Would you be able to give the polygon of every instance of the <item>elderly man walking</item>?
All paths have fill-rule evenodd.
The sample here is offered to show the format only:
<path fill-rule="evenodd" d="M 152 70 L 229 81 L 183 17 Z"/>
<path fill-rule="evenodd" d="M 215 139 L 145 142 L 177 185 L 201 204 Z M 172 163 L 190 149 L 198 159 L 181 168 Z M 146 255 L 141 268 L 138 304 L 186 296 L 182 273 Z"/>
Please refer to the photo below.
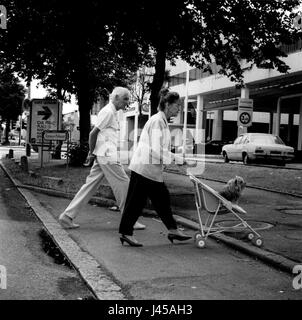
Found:
<path fill-rule="evenodd" d="M 130 97 L 130 93 L 128 89 L 121 87 L 115 87 L 111 94 L 110 102 L 103 108 L 99 112 L 95 126 L 91 131 L 89 135 L 89 153 L 88 157 L 94 157 L 95 159 L 92 167 L 84 185 L 80 189 L 64 212 L 59 216 L 59 221 L 64 228 L 68 229 L 79 228 L 78 224 L 73 221 L 80 212 L 82 208 L 91 198 L 96 192 L 105 176 L 112 189 L 118 205 L 122 214 L 125 204 L 129 183 L 129 179 L 123 167 L 118 159 L 117 145 L 118 143 L 118 128 L 117 111 L 125 109 L 129 102 Z M 144 225 L 137 222 L 134 229 L 145 229 Z"/>

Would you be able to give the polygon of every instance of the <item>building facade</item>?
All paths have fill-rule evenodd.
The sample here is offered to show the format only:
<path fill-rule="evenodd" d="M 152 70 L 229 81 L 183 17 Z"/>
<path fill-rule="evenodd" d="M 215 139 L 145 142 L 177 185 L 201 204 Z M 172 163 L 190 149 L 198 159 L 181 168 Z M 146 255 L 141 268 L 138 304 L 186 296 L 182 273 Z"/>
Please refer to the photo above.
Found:
<path fill-rule="evenodd" d="M 253 66 L 251 70 L 243 60 L 244 80 L 245 88 L 239 89 L 226 77 L 218 73 L 219 67 L 215 63 L 211 64 L 212 74 L 188 66 L 184 61 L 178 61 L 176 66 L 167 65 L 170 75 L 169 85 L 172 90 L 178 92 L 185 103 L 187 98 L 187 116 L 184 115 L 184 108 L 179 118 L 174 120 L 180 127 L 184 126 L 185 116 L 187 120 L 187 128 L 192 131 L 197 143 L 202 143 L 208 140 L 234 140 L 240 132 L 260 132 L 273 133 L 279 135 L 285 143 L 294 147 L 298 154 L 302 154 L 302 39 L 292 45 L 281 48 L 289 55 L 284 60 L 291 70 L 286 74 L 282 74 L 273 69 L 260 69 Z M 251 127 L 238 127 L 237 122 L 238 102 L 239 98 L 248 98 L 253 100 L 253 118 Z"/>

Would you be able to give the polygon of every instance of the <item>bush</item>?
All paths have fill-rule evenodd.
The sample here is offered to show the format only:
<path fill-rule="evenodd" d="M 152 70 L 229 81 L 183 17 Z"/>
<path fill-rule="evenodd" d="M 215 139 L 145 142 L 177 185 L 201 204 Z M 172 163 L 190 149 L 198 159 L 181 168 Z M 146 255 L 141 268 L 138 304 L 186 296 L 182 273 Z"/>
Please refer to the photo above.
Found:
<path fill-rule="evenodd" d="M 68 154 L 69 160 L 69 165 L 74 166 L 82 166 L 84 163 L 87 157 L 89 150 L 89 144 L 87 143 L 80 143 L 70 146 Z"/>

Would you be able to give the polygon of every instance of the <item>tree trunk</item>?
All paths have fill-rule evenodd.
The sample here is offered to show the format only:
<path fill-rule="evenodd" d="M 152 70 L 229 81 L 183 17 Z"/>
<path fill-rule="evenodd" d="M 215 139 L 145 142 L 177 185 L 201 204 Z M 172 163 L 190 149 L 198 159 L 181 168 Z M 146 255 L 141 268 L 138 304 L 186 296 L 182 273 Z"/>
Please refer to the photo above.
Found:
<path fill-rule="evenodd" d="M 80 143 L 88 143 L 90 130 L 91 130 L 90 113 L 91 108 L 93 103 L 93 99 L 90 95 L 89 89 L 87 85 L 83 84 L 81 84 L 79 88 L 78 94 L 79 114 L 80 139 Z"/>
<path fill-rule="evenodd" d="M 5 136 L 5 140 L 3 144 L 8 145 L 9 143 L 9 139 L 10 125 L 10 121 L 11 123 L 10 119 L 6 119 L 6 123 Z"/>
<path fill-rule="evenodd" d="M 61 159 L 61 150 L 63 142 L 64 141 L 58 141 L 58 142 L 55 147 L 53 154 L 53 159 Z"/>
<path fill-rule="evenodd" d="M 56 159 L 61 159 L 61 150 L 63 142 L 64 141 L 58 141 L 54 151 L 53 158 Z M 64 97 L 62 95 L 62 90 L 60 86 L 61 85 L 57 85 L 57 99 L 64 101 Z M 62 124 L 63 122 L 63 114 L 62 116 Z M 63 128 L 59 128 L 60 130 Z"/>
<path fill-rule="evenodd" d="M 156 57 L 155 72 L 152 83 L 151 88 L 151 94 L 150 98 L 151 104 L 151 115 L 155 114 L 157 111 L 157 109 L 159 101 L 159 93 L 162 87 L 164 81 L 165 71 L 166 54 L 166 50 L 165 46 L 160 46 L 157 48 Z"/>

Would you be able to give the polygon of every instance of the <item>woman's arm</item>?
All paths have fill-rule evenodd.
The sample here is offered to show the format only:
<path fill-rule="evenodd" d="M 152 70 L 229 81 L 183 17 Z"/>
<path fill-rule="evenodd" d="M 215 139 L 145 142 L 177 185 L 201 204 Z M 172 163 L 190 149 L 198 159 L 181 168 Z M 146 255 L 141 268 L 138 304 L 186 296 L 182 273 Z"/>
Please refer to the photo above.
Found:
<path fill-rule="evenodd" d="M 183 155 L 176 155 L 169 150 L 171 144 L 171 140 L 170 136 L 166 131 L 167 129 L 165 125 L 159 121 L 155 121 L 153 125 L 149 129 L 149 140 L 150 146 L 151 164 L 171 164 L 174 160 L 178 164 L 183 164 Z"/>

